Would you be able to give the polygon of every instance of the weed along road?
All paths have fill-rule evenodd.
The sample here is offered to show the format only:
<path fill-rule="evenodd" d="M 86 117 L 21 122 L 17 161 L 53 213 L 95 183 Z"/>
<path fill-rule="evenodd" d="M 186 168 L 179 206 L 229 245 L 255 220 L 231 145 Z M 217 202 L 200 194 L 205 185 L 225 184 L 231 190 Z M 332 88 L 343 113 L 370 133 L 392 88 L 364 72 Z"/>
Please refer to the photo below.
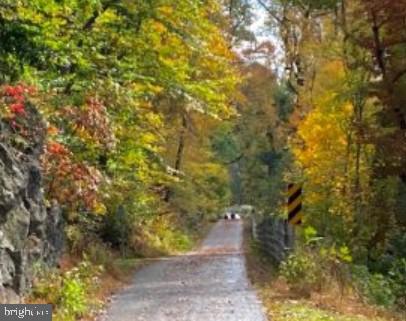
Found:
<path fill-rule="evenodd" d="M 244 256 L 242 250 L 243 224 L 239 221 L 219 221 L 211 230 L 199 249 L 186 255 L 163 259 L 144 267 L 137 272 L 131 285 L 114 299 L 106 314 L 104 320 L 109 321 L 252 321 L 265 321 L 265 317 L 262 311 L 262 306 L 247 279 Z"/>

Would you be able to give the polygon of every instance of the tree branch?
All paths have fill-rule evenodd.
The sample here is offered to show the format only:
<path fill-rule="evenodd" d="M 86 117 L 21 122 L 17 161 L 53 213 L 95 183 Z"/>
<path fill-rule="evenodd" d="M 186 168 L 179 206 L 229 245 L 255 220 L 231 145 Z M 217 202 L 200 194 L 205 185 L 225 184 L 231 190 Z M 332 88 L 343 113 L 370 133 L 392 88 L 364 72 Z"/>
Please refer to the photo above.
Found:
<path fill-rule="evenodd" d="M 274 19 L 280 24 L 284 23 L 283 22 L 283 19 L 282 19 L 276 15 L 274 11 L 273 11 L 261 0 L 257 0 L 257 1 L 261 7 L 267 11 L 271 16 Z M 285 19 L 287 20 L 286 17 Z"/>
<path fill-rule="evenodd" d="M 392 82 L 394 84 L 402 78 L 406 73 L 406 68 L 402 70 L 401 70 L 393 77 Z"/>

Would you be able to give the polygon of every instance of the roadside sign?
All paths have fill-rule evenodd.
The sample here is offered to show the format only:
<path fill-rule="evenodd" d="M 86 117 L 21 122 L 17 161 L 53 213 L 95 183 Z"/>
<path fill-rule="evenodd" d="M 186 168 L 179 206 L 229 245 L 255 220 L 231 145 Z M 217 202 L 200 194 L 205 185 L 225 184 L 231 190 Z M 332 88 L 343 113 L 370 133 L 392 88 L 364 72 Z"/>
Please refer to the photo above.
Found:
<path fill-rule="evenodd" d="M 303 214 L 302 209 L 302 186 L 303 185 L 299 184 L 290 183 L 289 185 L 288 183 L 288 200 L 287 204 L 288 212 L 288 222 L 293 225 L 298 225 L 302 223 Z"/>

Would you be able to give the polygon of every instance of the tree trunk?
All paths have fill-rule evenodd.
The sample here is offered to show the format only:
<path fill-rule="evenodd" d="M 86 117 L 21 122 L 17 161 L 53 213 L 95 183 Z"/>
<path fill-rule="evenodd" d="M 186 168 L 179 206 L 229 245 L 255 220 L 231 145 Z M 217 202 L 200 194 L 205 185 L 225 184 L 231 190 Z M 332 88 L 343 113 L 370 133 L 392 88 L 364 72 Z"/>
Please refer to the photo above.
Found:
<path fill-rule="evenodd" d="M 173 174 L 176 176 L 178 171 L 181 169 L 184 151 L 185 145 L 185 139 L 187 128 L 187 118 L 185 114 L 183 114 L 182 117 L 182 125 L 179 136 L 178 145 L 175 161 L 174 168 L 177 171 Z M 165 202 L 169 202 L 172 194 L 172 191 L 168 188 L 167 188 L 164 199 Z"/>
<path fill-rule="evenodd" d="M 182 117 L 182 127 L 180 132 L 178 146 L 175 163 L 175 167 L 174 168 L 178 171 L 180 170 L 182 163 L 184 147 L 185 147 L 185 136 L 187 128 L 187 122 L 186 117 L 184 114 Z"/>

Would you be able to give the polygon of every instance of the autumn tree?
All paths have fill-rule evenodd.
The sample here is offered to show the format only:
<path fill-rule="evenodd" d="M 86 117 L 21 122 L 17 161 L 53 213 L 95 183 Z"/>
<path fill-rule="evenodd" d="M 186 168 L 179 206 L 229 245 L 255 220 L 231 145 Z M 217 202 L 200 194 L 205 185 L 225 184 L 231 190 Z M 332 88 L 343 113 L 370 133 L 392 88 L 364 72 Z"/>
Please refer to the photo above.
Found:
<path fill-rule="evenodd" d="M 258 1 L 269 14 L 269 25 L 277 30 L 285 51 L 285 79 L 294 96 L 294 109 L 289 119 L 292 131 L 289 140 L 298 168 L 302 172 L 308 194 L 305 211 L 309 214 L 308 223 L 316 226 L 320 233 L 338 238 L 349 244 L 353 243 L 353 249 L 360 260 L 376 259 L 377 251 L 382 254 L 391 238 L 398 233 L 404 223 L 401 201 L 404 197 L 403 171 L 405 159 L 402 136 L 404 114 L 402 110 L 404 67 L 402 56 L 404 45 L 402 27 L 405 13 L 403 4 L 391 2 L 357 1 Z"/>

